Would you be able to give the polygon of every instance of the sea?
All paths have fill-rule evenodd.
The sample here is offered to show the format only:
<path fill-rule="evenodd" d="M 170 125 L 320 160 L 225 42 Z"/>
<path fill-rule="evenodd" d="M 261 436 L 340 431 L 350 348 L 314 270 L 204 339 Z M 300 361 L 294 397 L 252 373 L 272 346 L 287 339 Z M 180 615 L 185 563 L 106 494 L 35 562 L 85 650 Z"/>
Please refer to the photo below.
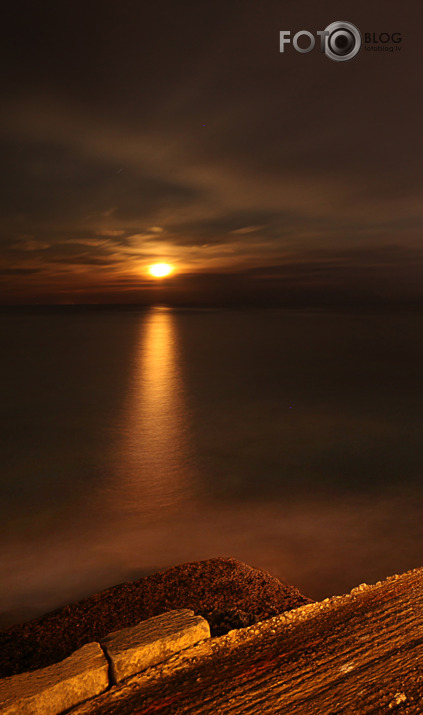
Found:
<path fill-rule="evenodd" d="M 0 314 L 0 430 L 1 552 L 0 625 L 4 627 L 31 618 L 104 589 L 187 561 L 229 556 L 265 570 L 314 599 L 345 593 L 355 586 L 423 565 L 423 316 L 418 314 L 269 309 L 175 308 L 159 305 L 147 308 L 77 307 L 9 310 Z"/>

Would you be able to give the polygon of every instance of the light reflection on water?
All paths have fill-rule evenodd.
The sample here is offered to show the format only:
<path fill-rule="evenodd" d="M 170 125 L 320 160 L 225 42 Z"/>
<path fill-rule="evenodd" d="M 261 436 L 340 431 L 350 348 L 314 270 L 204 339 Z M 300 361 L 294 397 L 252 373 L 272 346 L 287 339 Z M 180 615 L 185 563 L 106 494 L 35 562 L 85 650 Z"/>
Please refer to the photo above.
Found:
<path fill-rule="evenodd" d="M 126 580 L 185 561 L 229 555 L 272 572 L 316 599 L 343 592 L 363 581 L 371 582 L 423 563 L 423 521 L 421 517 L 423 462 L 420 430 L 423 424 L 422 318 L 292 315 L 281 312 L 180 312 L 158 308 L 133 314 L 115 313 L 31 316 L 2 322 L 4 379 L 0 389 L 0 431 L 3 503 L 0 566 L 0 620 L 5 624 L 46 611 Z"/>
<path fill-rule="evenodd" d="M 123 409 L 122 422 L 119 428 L 122 437 L 118 441 L 114 460 L 115 470 L 109 479 L 109 496 L 113 507 L 119 511 L 156 515 L 164 509 L 177 508 L 189 488 L 190 467 L 189 462 L 190 453 L 187 410 L 184 400 L 184 387 L 181 374 L 177 332 L 174 315 L 167 309 L 158 307 L 151 310 L 139 324 L 139 333 L 134 356 L 130 364 L 131 378 Z"/>

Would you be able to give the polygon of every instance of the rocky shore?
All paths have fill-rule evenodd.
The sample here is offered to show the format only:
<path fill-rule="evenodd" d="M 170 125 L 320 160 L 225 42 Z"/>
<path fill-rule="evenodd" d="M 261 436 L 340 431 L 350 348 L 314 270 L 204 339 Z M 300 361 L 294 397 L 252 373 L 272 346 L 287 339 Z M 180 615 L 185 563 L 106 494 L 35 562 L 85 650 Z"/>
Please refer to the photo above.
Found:
<path fill-rule="evenodd" d="M 231 559 L 220 559 L 184 564 L 131 583 L 123 584 L 19 626 L 14 626 L 0 634 L 3 677 L 0 681 L 0 712 L 5 715 L 61 715 L 66 712 L 75 715 L 186 715 L 208 714 L 313 715 L 336 713 L 360 715 L 396 712 L 419 715 L 423 712 L 423 680 L 420 667 L 423 657 L 423 567 L 370 585 L 362 584 L 349 593 L 314 603 L 267 573 Z"/>
<path fill-rule="evenodd" d="M 146 619 L 177 609 L 189 609 L 209 622 L 212 637 L 222 635 L 233 629 L 245 627 L 312 602 L 294 587 L 285 584 L 263 570 L 251 567 L 232 558 L 215 558 L 204 561 L 186 563 L 135 581 L 121 584 L 31 621 L 11 627 L 0 633 L 0 678 L 45 667 L 61 661 L 86 644 L 103 640 L 111 632 L 133 626 Z"/>

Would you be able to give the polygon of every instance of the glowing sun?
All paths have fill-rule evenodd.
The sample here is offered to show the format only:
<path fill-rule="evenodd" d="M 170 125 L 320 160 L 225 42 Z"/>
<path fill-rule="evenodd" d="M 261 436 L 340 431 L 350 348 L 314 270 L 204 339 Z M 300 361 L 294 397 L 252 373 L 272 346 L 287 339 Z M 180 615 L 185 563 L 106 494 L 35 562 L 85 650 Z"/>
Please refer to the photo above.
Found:
<path fill-rule="evenodd" d="M 157 263 L 149 266 L 149 271 L 150 275 L 156 278 L 161 278 L 169 275 L 173 271 L 173 267 L 171 265 L 164 263 Z"/>

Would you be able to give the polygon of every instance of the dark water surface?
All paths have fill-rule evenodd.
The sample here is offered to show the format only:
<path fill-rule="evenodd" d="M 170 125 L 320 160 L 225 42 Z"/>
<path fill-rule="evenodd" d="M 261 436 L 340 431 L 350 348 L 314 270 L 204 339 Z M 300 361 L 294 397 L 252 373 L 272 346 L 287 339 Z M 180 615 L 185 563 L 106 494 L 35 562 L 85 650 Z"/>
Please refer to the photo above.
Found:
<path fill-rule="evenodd" d="M 1 479 L 1 576 L 0 609 L 3 625 L 48 610 L 117 583 L 182 562 L 216 556 L 231 556 L 265 569 L 295 585 L 315 599 L 343 592 L 363 581 L 370 582 L 423 564 L 423 378 L 423 317 L 418 315 L 349 315 L 261 310 L 174 310 L 159 307 L 136 311 L 107 310 L 20 312 L 0 316 L 1 338 L 0 451 Z"/>

